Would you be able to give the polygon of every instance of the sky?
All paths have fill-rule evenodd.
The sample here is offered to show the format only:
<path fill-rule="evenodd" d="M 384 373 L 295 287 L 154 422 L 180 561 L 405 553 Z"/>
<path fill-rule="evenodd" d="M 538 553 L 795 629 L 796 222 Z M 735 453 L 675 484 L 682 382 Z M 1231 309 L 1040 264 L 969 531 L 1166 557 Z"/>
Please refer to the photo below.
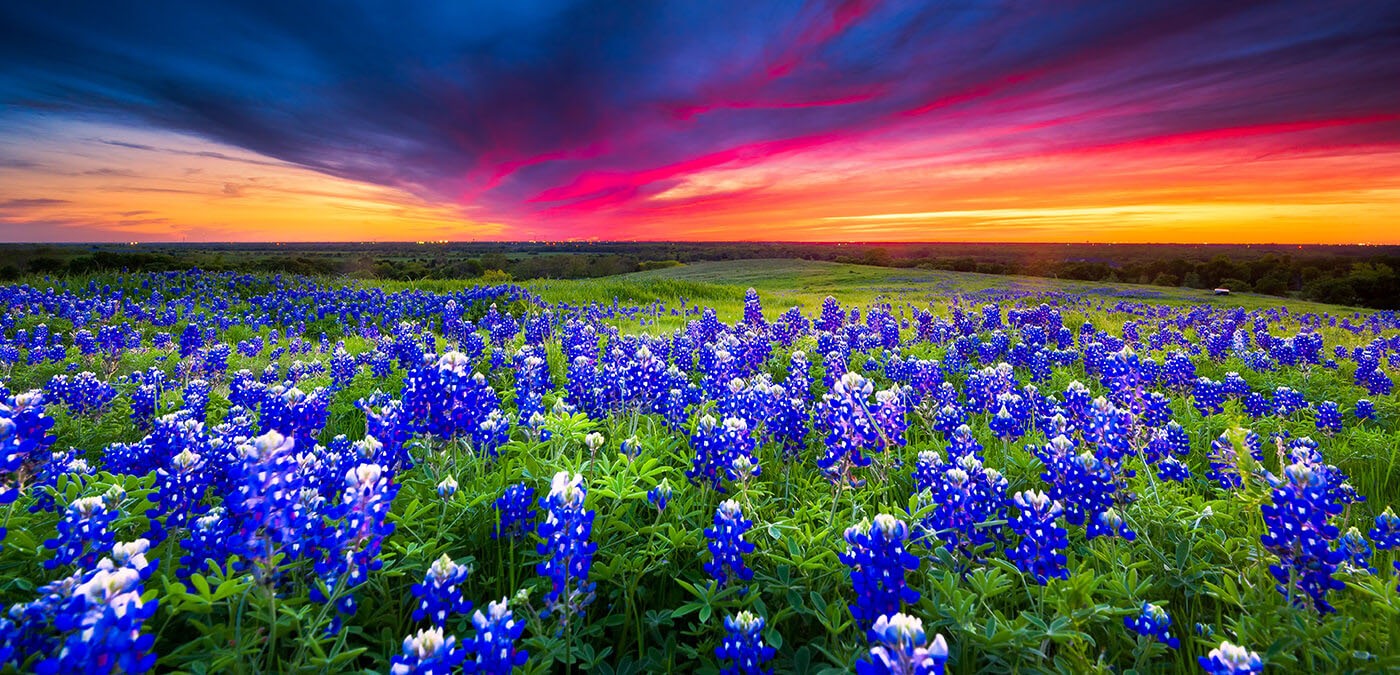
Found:
<path fill-rule="evenodd" d="M 1111 1 L 814 1 L 424 0 L 417 2 L 69 2 L 0 2 L 0 241 L 239 241 L 682 240 L 1288 243 L 1400 243 L 1400 2 Z"/>

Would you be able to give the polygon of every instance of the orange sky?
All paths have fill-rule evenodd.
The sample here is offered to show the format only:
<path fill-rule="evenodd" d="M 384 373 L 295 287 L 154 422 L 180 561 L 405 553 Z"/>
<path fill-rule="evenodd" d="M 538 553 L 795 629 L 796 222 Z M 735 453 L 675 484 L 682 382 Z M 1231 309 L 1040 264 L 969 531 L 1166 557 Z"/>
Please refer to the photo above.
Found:
<path fill-rule="evenodd" d="M 515 224 L 467 205 L 423 199 L 405 190 L 338 177 L 193 137 L 92 123 L 34 126 L 33 133 L 62 135 L 43 145 L 1 147 L 6 156 L 23 158 L 0 167 L 0 239 L 88 241 L 385 241 L 561 238 L 557 222 L 578 222 L 578 238 L 836 241 L 1018 241 L 1169 242 L 1400 243 L 1400 147 L 1286 149 L 1290 135 L 1306 140 L 1307 132 L 1169 142 L 1030 154 L 1001 152 L 974 138 L 884 143 L 877 137 L 826 145 L 756 161 L 724 163 L 685 172 L 666 189 L 604 208 L 559 210 Z"/>

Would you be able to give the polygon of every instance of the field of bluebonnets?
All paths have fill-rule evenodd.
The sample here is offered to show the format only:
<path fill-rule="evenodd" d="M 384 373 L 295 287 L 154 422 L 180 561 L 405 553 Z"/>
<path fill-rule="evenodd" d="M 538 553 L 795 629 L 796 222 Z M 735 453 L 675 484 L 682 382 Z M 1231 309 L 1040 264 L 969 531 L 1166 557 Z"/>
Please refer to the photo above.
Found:
<path fill-rule="evenodd" d="M 193 272 L 42 280 L 0 287 L 0 500 L 5 530 L 0 559 L 0 656 L 6 671 L 71 672 L 667 672 L 1140 672 L 1379 671 L 1400 668 L 1400 598 L 1395 561 L 1400 540 L 1397 405 L 1391 373 L 1400 361 L 1400 319 L 1395 314 L 1245 303 L 1251 309 L 1103 289 L 946 291 L 930 301 L 925 289 L 803 303 L 707 284 L 655 281 L 655 302 L 605 299 L 606 286 L 517 286 L 381 287 L 328 280 Z"/>

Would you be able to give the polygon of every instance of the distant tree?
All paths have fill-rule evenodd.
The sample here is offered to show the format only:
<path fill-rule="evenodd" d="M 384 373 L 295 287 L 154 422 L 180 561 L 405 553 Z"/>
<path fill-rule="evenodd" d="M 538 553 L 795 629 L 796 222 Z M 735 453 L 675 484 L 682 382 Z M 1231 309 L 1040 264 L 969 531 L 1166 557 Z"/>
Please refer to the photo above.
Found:
<path fill-rule="evenodd" d="M 499 269 L 486 269 L 478 280 L 483 284 L 490 285 L 512 283 L 513 277 L 508 273 Z"/>
<path fill-rule="evenodd" d="M 1352 305 L 1357 304 L 1357 295 L 1348 278 L 1328 278 L 1324 277 L 1313 280 L 1304 286 L 1303 295 L 1306 299 L 1333 304 Z"/>
<path fill-rule="evenodd" d="M 1283 271 L 1277 270 L 1267 274 L 1254 283 L 1254 289 L 1256 292 L 1279 296 L 1288 294 L 1290 284 Z"/>
<path fill-rule="evenodd" d="M 64 261 L 59 259 L 45 256 L 36 257 L 28 261 L 27 266 L 29 272 L 35 274 L 51 274 L 57 272 L 66 268 Z"/>
<path fill-rule="evenodd" d="M 1152 285 L 1168 287 L 1177 287 L 1180 283 L 1180 277 L 1166 272 L 1161 272 L 1151 281 Z"/>

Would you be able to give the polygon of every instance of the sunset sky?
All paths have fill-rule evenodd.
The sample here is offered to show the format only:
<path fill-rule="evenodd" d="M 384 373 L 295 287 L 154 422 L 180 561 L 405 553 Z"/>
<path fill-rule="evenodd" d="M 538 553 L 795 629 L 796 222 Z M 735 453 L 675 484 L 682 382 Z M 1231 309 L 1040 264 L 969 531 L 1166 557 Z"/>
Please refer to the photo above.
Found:
<path fill-rule="evenodd" d="M 7 2 L 0 6 L 0 241 L 683 240 L 1400 243 L 1400 3 L 1203 1 L 885 2 L 572 1 L 246 2 Z"/>

